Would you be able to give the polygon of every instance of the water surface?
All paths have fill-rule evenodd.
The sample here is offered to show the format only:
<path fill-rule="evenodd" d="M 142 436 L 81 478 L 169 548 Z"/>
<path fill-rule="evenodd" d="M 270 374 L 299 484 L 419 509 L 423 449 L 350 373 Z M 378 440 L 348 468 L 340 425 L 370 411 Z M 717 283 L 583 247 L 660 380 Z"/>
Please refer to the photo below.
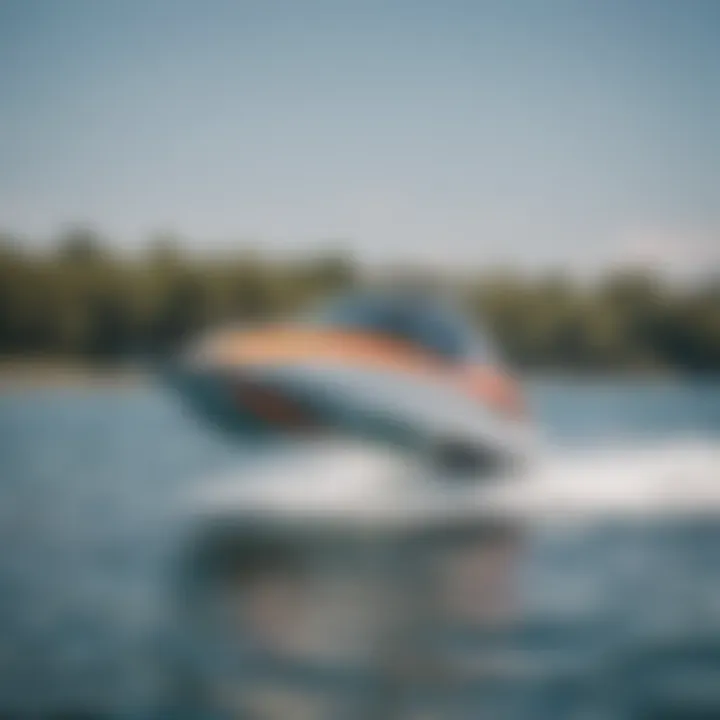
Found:
<path fill-rule="evenodd" d="M 151 696 L 157 657 L 162 648 L 164 563 L 182 532 L 173 512 L 176 499 L 203 479 L 243 461 L 247 451 L 231 445 L 183 415 L 174 399 L 150 386 L 110 388 L 5 389 L 0 396 L 0 632 L 0 712 L 80 710 L 110 712 L 141 707 Z M 711 637 L 716 614 L 720 617 L 720 567 L 717 563 L 720 533 L 713 528 L 699 528 L 694 532 L 637 532 L 590 529 L 539 534 L 527 570 L 528 593 L 542 612 L 553 613 L 568 627 L 593 635 L 591 618 L 620 617 L 637 632 L 639 653 L 642 635 L 677 624 L 681 632 Z M 530 386 L 532 408 L 551 445 L 571 447 L 656 442 L 666 446 L 692 436 L 720 442 L 720 381 L 676 384 L 626 382 L 537 382 Z M 549 645 L 560 647 L 560 634 Z"/>

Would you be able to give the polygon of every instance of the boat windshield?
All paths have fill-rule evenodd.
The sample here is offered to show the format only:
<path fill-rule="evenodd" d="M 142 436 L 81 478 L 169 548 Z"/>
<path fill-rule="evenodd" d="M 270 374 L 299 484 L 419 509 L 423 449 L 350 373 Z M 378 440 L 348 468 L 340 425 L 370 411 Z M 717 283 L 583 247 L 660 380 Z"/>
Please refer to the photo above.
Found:
<path fill-rule="evenodd" d="M 326 306 L 313 316 L 312 323 L 322 326 L 361 330 L 382 334 L 418 345 L 446 358 L 457 360 L 462 359 L 489 360 L 491 352 L 481 333 L 464 320 L 462 315 L 440 304 L 415 297 L 363 295 L 344 297 Z"/>

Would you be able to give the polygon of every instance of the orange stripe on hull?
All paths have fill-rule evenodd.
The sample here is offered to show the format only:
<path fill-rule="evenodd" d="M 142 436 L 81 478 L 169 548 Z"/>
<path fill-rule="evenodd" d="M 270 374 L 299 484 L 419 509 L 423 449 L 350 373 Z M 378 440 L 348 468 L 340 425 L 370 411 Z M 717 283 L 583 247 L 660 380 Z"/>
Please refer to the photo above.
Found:
<path fill-rule="evenodd" d="M 290 364 L 306 361 L 331 362 L 362 367 L 372 367 L 411 371 L 439 372 L 448 365 L 441 359 L 436 359 L 424 351 L 420 351 L 410 344 L 383 338 L 368 334 L 331 331 L 277 329 L 228 334 L 215 340 L 210 351 L 210 356 L 213 362 L 224 366 Z"/>
<path fill-rule="evenodd" d="M 466 392 L 505 415 L 518 419 L 526 417 L 526 409 L 521 391 L 517 383 L 513 378 L 494 367 L 481 366 L 472 368 L 464 373 L 464 378 L 460 381 Z"/>
<path fill-rule="evenodd" d="M 309 361 L 333 363 L 350 367 L 385 370 L 424 375 L 431 379 L 453 385 L 469 395 L 505 414 L 519 416 L 524 413 L 521 396 L 515 381 L 498 368 L 482 365 L 459 365 L 429 353 L 411 344 L 366 333 L 311 329 L 277 328 L 242 332 L 229 332 L 213 340 L 208 350 L 210 363 L 223 367 L 236 367 L 246 365 L 290 365 Z"/>

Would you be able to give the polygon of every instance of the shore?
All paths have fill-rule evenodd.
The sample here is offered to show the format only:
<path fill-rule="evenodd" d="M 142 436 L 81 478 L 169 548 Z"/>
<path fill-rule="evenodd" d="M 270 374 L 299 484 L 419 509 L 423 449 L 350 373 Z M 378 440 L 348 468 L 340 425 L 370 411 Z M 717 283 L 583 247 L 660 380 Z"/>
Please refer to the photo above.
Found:
<path fill-rule="evenodd" d="M 0 359 L 0 390 L 18 388 L 87 387 L 134 387 L 148 382 L 148 373 L 137 367 L 115 365 L 111 366 L 94 365 L 75 361 L 40 359 Z"/>
<path fill-rule="evenodd" d="M 61 358 L 0 358 L 0 390 L 73 387 L 77 388 L 118 387 L 138 387 L 151 382 L 152 371 L 136 364 L 96 364 Z M 562 383 L 599 384 L 608 382 L 619 383 L 629 382 L 635 384 L 679 384 L 707 379 L 717 382 L 720 378 L 717 374 L 685 374 L 671 371 L 630 369 L 601 372 L 565 369 L 552 371 L 547 369 L 540 371 L 520 371 L 516 374 L 525 382 L 534 385 Z"/>

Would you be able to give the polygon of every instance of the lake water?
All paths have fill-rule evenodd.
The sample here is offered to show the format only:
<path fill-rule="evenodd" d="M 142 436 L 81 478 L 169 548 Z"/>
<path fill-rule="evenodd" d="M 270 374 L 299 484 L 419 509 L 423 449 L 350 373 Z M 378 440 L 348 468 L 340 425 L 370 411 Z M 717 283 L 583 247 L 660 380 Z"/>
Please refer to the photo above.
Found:
<path fill-rule="evenodd" d="M 2 391 L 0 404 L 0 716 L 58 713 L 124 714 L 150 706 L 164 619 L 163 567 L 184 529 L 175 520 L 173 501 L 209 475 L 235 465 L 245 454 L 183 416 L 174 399 L 150 387 L 116 389 L 72 388 Z M 670 659 L 660 640 L 672 630 L 673 658 L 687 653 L 698 668 L 720 673 L 720 531 L 708 526 L 691 528 L 580 528 L 538 531 L 525 576 L 528 590 L 552 635 L 545 646 L 557 649 L 565 642 L 587 650 L 607 619 L 622 630 L 628 653 L 617 665 L 635 688 L 663 684 L 657 672 L 647 681 L 648 668 Z M 666 447 L 690 436 L 720 443 L 720 381 L 679 384 L 616 382 L 538 382 L 530 386 L 532 408 L 552 445 L 571 447 L 656 442 Z M 549 717 L 580 717 L 556 704 Z M 648 687 L 638 703 L 649 709 L 655 689 Z M 720 717 L 720 703 L 711 712 L 706 698 L 702 717 Z M 542 717 L 536 701 L 526 717 Z M 686 709 L 662 717 L 690 717 Z M 615 684 L 612 695 L 625 697 Z M 607 718 L 624 717 L 619 709 Z"/>

